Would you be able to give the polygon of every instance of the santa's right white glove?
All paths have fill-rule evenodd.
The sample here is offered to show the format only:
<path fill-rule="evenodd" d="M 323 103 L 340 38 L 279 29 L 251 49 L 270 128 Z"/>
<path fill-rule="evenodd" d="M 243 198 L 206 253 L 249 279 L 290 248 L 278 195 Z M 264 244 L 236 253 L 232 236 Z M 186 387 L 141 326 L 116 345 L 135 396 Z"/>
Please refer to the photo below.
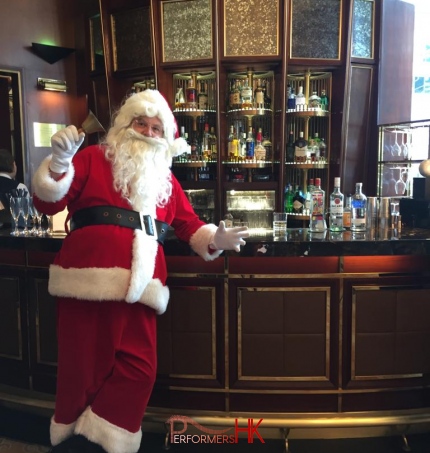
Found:
<path fill-rule="evenodd" d="M 225 221 L 221 221 L 217 229 L 214 234 L 210 243 L 210 247 L 216 250 L 234 250 L 239 253 L 240 247 L 247 243 L 242 239 L 249 237 L 248 227 L 241 227 L 225 228 Z"/>
<path fill-rule="evenodd" d="M 51 137 L 52 157 L 49 167 L 52 172 L 59 173 L 65 173 L 68 169 L 73 157 L 83 142 L 85 135 L 82 131 L 79 133 L 76 127 L 71 125 L 57 132 Z"/>

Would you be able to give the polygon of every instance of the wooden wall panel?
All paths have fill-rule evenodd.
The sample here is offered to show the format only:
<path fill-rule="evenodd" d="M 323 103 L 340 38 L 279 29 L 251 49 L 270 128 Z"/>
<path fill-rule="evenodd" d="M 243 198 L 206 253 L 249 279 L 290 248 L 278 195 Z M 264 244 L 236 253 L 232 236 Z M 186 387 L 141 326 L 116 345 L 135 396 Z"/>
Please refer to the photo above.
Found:
<path fill-rule="evenodd" d="M 366 184 L 367 160 L 366 154 L 369 149 L 369 139 L 371 119 L 372 115 L 371 108 L 371 101 L 373 81 L 373 67 L 369 66 L 352 65 L 350 69 L 350 81 L 346 91 L 346 98 L 344 102 L 344 113 L 345 117 L 344 126 L 344 131 L 345 151 L 342 157 L 342 173 L 343 189 L 344 193 L 351 193 L 355 192 L 355 182 L 363 182 L 365 191 Z"/>

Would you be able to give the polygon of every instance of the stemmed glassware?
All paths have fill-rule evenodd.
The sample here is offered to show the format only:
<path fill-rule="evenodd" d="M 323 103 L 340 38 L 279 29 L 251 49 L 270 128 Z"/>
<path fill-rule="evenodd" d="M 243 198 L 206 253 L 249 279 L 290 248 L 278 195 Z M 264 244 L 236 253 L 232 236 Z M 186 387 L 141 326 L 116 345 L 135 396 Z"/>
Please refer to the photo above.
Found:
<path fill-rule="evenodd" d="M 30 235 L 29 234 L 28 225 L 28 220 L 30 212 L 29 209 L 29 198 L 27 197 L 21 197 L 21 214 L 24 220 L 24 229 L 22 234 L 26 236 Z"/>
<path fill-rule="evenodd" d="M 20 197 L 11 197 L 10 200 L 10 210 L 12 217 L 14 221 L 14 231 L 10 233 L 12 234 L 10 235 L 19 236 L 20 232 L 18 228 L 18 223 L 22 210 L 21 209 L 22 202 L 22 198 Z"/>

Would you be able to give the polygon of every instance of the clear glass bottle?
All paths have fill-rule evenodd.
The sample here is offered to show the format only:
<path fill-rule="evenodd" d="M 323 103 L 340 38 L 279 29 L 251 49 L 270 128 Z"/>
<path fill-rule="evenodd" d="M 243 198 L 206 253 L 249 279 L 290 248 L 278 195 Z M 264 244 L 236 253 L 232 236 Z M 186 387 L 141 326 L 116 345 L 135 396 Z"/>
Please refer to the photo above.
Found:
<path fill-rule="evenodd" d="M 366 231 L 367 217 L 367 198 L 362 192 L 362 183 L 358 182 L 356 185 L 356 190 L 352 197 L 351 202 L 351 231 Z"/>
<path fill-rule="evenodd" d="M 309 98 L 309 107 L 312 108 L 320 108 L 321 106 L 321 100 L 320 96 L 318 96 L 316 91 L 313 91 L 312 95 Z"/>
<path fill-rule="evenodd" d="M 334 189 L 330 196 L 329 219 L 329 227 L 331 231 L 343 231 L 343 222 L 344 200 L 344 196 L 340 190 L 340 186 L 341 182 L 340 177 L 334 177 Z"/>
<path fill-rule="evenodd" d="M 247 76 L 241 89 L 241 100 L 242 108 L 244 109 L 248 109 L 253 108 L 253 89 L 252 85 L 253 75 L 252 71 L 248 71 Z"/>
<path fill-rule="evenodd" d="M 347 229 L 350 229 L 351 225 L 351 206 L 352 194 L 348 194 L 345 198 L 345 204 L 343 212 L 343 227 Z"/>
<path fill-rule="evenodd" d="M 234 136 L 234 126 L 232 125 L 231 124 L 230 128 L 227 141 L 228 143 L 228 158 L 233 158 L 234 156 L 234 142 L 233 144 Z"/>
<path fill-rule="evenodd" d="M 305 106 L 305 102 L 306 102 L 304 93 L 303 92 L 303 87 L 301 84 L 298 88 L 298 91 L 295 97 L 295 102 L 297 111 L 298 110 L 304 110 Z"/>
<path fill-rule="evenodd" d="M 321 188 L 321 178 L 315 178 L 315 187 L 311 193 L 310 217 L 309 230 L 312 232 L 321 232 L 326 230 L 325 213 L 325 192 Z"/>
<path fill-rule="evenodd" d="M 307 191 L 305 195 L 306 200 L 305 207 L 306 213 L 310 213 L 311 203 L 311 192 L 315 189 L 314 180 L 313 178 L 310 178 L 308 182 L 307 189 Z"/>

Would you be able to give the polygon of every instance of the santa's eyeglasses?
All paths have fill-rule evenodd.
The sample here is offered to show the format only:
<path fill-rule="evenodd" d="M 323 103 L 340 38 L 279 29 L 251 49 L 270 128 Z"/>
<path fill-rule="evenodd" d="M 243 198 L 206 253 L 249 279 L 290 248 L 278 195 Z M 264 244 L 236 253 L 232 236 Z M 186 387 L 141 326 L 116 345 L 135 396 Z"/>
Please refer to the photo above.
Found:
<path fill-rule="evenodd" d="M 156 123 L 152 124 L 149 123 L 146 119 L 140 118 L 139 117 L 134 119 L 132 123 L 132 127 L 138 132 L 147 135 L 149 135 L 157 137 L 162 137 L 164 134 L 164 130 L 162 126 Z"/>

